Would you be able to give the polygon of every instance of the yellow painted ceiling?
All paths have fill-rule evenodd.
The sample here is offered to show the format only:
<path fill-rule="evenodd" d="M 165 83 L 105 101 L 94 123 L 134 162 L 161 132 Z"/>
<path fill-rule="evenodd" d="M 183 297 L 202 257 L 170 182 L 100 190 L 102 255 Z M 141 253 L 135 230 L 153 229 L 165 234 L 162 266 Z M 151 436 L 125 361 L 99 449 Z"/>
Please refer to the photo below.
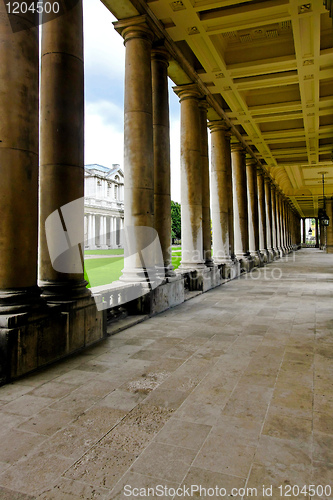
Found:
<path fill-rule="evenodd" d="M 325 196 L 333 196 L 333 168 L 332 161 L 333 139 L 333 37 L 332 20 L 321 0 L 306 3 L 296 0 L 250 0 L 239 2 L 232 0 L 104 0 L 105 4 L 118 19 L 144 14 L 148 15 L 158 27 L 160 33 L 165 34 L 176 54 L 170 65 L 170 76 L 177 85 L 187 83 L 195 77 L 215 101 L 223 114 L 261 162 L 295 207 L 301 216 L 316 216 L 318 209 L 322 204 L 322 179 L 321 172 L 325 172 Z M 217 118 L 216 109 L 211 108 L 210 119 Z M 190 74 L 184 60 L 191 66 Z"/>

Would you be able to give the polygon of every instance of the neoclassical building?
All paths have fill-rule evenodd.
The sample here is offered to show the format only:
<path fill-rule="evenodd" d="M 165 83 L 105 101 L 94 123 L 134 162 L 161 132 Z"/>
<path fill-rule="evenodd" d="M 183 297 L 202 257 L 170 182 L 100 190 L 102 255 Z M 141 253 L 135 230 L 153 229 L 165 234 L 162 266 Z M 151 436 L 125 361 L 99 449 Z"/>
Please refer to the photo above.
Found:
<path fill-rule="evenodd" d="M 117 19 L 114 25 L 126 47 L 124 122 L 124 230 L 125 262 L 122 277 L 110 287 L 91 291 L 86 288 L 83 269 L 84 227 L 84 76 L 82 4 L 79 0 L 67 11 L 51 19 L 43 18 L 41 45 L 39 40 L 38 15 L 31 12 L 7 15 L 5 2 L 0 4 L 0 159 L 1 173 L 0 196 L 0 381 L 5 382 L 92 344 L 106 336 L 107 309 L 127 308 L 129 313 L 152 315 L 184 301 L 193 292 L 202 293 L 258 266 L 266 265 L 301 245 L 301 218 L 318 216 L 318 210 L 325 208 L 331 221 L 325 235 L 328 252 L 333 250 L 332 212 L 333 174 L 331 155 L 333 144 L 333 34 L 328 1 L 307 3 L 297 0 L 253 0 L 239 3 L 235 0 L 108 0 L 104 3 Z M 181 107 L 181 153 L 182 261 L 176 273 L 172 270 L 170 250 L 170 153 L 168 77 L 172 79 Z M 322 198 L 321 177 L 324 171 L 326 201 Z M 211 136 L 211 156 L 208 155 L 208 132 Z"/>
<path fill-rule="evenodd" d="M 85 249 L 107 249 L 120 248 L 122 245 L 121 237 L 124 224 L 124 175 L 119 165 L 114 164 L 112 168 L 105 167 L 97 164 L 85 165 L 84 182 L 84 245 Z"/>

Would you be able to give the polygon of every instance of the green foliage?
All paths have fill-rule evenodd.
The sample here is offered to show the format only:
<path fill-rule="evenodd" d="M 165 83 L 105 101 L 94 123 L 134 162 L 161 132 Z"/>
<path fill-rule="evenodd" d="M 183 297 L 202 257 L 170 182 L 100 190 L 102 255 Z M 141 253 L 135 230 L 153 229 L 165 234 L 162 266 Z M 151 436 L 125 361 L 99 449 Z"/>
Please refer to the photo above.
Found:
<path fill-rule="evenodd" d="M 181 239 L 181 205 L 177 202 L 171 201 L 171 220 L 172 234 L 172 238 Z"/>

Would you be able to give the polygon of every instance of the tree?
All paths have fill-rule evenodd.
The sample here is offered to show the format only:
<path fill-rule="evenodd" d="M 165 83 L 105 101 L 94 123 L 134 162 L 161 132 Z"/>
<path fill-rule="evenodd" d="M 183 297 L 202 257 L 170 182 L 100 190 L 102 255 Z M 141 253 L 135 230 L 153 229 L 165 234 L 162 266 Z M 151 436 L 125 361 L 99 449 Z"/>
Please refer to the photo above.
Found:
<path fill-rule="evenodd" d="M 177 202 L 171 201 L 171 219 L 172 239 L 181 239 L 181 205 Z"/>

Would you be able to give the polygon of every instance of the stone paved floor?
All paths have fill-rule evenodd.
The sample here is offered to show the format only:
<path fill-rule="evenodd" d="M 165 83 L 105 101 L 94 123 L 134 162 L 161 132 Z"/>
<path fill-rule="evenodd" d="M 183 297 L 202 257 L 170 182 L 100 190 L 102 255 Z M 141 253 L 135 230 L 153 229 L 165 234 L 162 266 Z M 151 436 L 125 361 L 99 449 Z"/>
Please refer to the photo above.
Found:
<path fill-rule="evenodd" d="M 136 498 L 134 487 L 165 486 L 171 489 L 180 485 L 225 488 L 229 494 L 232 488 L 250 487 L 258 490 L 256 498 L 264 498 L 261 485 L 273 486 L 271 499 L 281 498 L 277 486 L 312 484 L 333 486 L 333 362 L 333 257 L 314 249 L 304 249 L 286 261 L 281 260 L 241 278 L 193 299 L 178 307 L 118 334 L 78 356 L 0 389 L 0 498 L 4 500 L 31 499 L 103 499 Z M 291 497 L 309 498 L 308 493 Z M 156 494 L 153 498 L 173 498 Z M 215 494 L 209 498 L 222 498 Z"/>

